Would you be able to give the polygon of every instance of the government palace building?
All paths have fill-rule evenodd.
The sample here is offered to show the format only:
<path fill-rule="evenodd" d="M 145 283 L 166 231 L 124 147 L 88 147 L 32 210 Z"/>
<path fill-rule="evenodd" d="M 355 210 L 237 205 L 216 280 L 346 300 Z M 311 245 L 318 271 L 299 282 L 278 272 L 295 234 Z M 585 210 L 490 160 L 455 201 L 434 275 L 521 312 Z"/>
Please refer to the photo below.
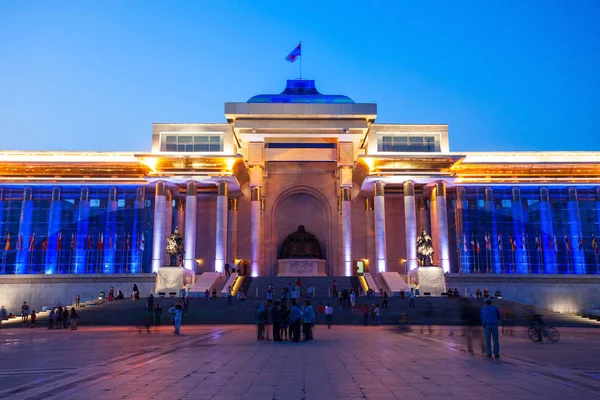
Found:
<path fill-rule="evenodd" d="M 289 80 L 282 93 L 257 95 L 244 102 L 225 103 L 223 121 L 206 123 L 153 123 L 151 147 L 132 153 L 82 151 L 78 152 L 0 151 L 0 274 L 4 282 L 26 283 L 28 279 L 70 279 L 78 283 L 87 276 L 123 276 L 154 276 L 169 265 L 195 274 L 224 272 L 225 266 L 246 266 L 248 276 L 340 276 L 394 274 L 411 287 L 411 272 L 422 267 L 437 268 L 446 280 L 489 279 L 559 279 L 560 283 L 600 273 L 600 152 L 451 152 L 448 124 L 378 124 L 376 103 L 357 103 L 347 96 L 320 94 L 313 80 Z M 167 237 L 179 231 L 186 252 L 176 261 L 167 252 Z M 416 248 L 420 236 L 429 237 L 433 252 L 423 263 Z"/>

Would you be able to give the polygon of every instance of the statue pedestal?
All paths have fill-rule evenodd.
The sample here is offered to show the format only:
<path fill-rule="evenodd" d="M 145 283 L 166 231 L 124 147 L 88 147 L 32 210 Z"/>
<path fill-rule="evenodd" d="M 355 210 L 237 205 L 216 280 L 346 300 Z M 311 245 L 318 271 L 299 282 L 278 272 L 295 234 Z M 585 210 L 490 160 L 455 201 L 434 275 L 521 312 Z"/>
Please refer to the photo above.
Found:
<path fill-rule="evenodd" d="M 320 259 L 278 259 L 278 276 L 291 276 L 295 277 L 308 276 L 326 276 L 326 260 Z"/>
<path fill-rule="evenodd" d="M 184 286 L 188 287 L 194 284 L 195 278 L 194 272 L 181 267 L 161 267 L 158 271 L 156 277 L 155 293 L 156 293 L 161 297 L 166 296 L 164 297 L 180 296 L 181 290 Z"/>
<path fill-rule="evenodd" d="M 426 293 L 428 293 L 432 296 L 441 296 L 442 293 L 446 291 L 445 275 L 442 268 L 438 266 L 421 266 L 408 272 L 408 283 L 409 287 L 415 287 L 419 289 L 420 296 L 422 296 Z"/>

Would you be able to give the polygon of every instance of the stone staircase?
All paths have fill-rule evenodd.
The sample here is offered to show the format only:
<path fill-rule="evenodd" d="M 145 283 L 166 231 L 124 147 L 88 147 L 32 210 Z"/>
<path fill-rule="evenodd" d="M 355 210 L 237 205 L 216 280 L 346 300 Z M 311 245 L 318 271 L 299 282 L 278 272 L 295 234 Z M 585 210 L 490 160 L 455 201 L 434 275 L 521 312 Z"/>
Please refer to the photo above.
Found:
<path fill-rule="evenodd" d="M 416 298 L 416 308 L 409 308 L 408 300 L 395 297 L 389 299 L 388 309 L 381 309 L 381 323 L 385 325 L 397 325 L 405 313 L 411 324 L 427 324 L 426 311 L 430 304 L 433 314 L 429 319 L 433 325 L 462 325 L 461 314 L 461 302 L 457 300 L 437 297 Z M 254 324 L 254 311 L 257 305 L 266 302 L 261 295 L 259 299 L 250 297 L 245 301 L 237 301 L 234 297 L 232 306 L 227 306 L 227 298 L 206 301 L 202 298 L 191 298 L 188 313 L 183 320 L 183 324 Z M 86 307 L 79 310 L 81 316 L 80 325 L 125 325 L 134 326 L 140 323 L 147 316 L 146 307 L 147 298 L 135 301 L 125 300 L 105 302 L 91 307 Z M 325 297 L 315 297 L 310 300 L 315 308 L 319 302 L 324 304 L 331 303 L 334 307 L 334 324 L 362 325 L 362 318 L 359 311 L 353 311 L 349 308 L 340 308 L 337 299 Z M 550 311 L 536 309 L 538 313 L 544 314 L 547 322 L 554 326 L 600 327 L 599 323 L 570 315 L 555 313 Z M 528 311 L 530 306 L 503 300 L 494 300 L 495 305 L 501 308 L 512 308 L 517 325 L 528 325 Z M 169 324 L 168 309 L 175 304 L 176 298 L 158 298 L 162 308 L 162 325 Z M 360 297 L 359 303 L 366 302 L 370 304 L 379 303 L 382 299 L 374 297 Z M 249 286 L 262 287 L 261 278 L 254 278 Z M 473 305 L 478 308 L 484 303 L 473 300 Z M 318 294 L 324 285 L 315 285 Z M 40 326 L 46 322 L 40 318 Z M 374 322 L 369 318 L 369 325 Z"/>

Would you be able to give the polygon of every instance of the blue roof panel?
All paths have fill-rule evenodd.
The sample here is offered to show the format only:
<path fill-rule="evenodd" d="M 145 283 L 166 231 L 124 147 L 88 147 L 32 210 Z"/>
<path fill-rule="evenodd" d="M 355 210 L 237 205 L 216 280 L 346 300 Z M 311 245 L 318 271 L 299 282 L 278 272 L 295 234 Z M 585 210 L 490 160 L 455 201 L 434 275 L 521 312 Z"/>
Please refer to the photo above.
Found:
<path fill-rule="evenodd" d="M 343 95 L 323 95 L 317 91 L 314 80 L 296 79 L 294 80 L 287 80 L 287 84 L 285 90 L 279 94 L 263 94 L 254 96 L 247 101 L 247 103 L 305 103 L 328 104 L 354 104 L 354 101 L 348 97 Z"/>

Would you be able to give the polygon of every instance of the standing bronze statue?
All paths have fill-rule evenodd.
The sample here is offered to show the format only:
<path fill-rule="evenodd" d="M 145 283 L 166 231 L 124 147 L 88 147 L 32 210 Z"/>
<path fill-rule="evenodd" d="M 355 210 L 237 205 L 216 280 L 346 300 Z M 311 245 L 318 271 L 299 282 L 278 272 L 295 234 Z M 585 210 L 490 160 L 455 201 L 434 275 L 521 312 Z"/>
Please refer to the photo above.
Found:
<path fill-rule="evenodd" d="M 423 229 L 421 233 L 417 238 L 417 249 L 418 261 L 420 266 L 433 266 L 433 258 L 434 252 L 432 244 L 432 239 L 430 235 Z"/>
<path fill-rule="evenodd" d="M 306 231 L 304 225 L 299 225 L 297 231 L 288 235 L 282 244 L 280 252 L 280 259 L 299 258 L 306 258 L 323 259 L 319 242 L 316 236 Z"/>
<path fill-rule="evenodd" d="M 184 242 L 183 237 L 179 232 L 177 226 L 174 231 L 167 239 L 167 245 L 166 250 L 170 257 L 170 265 L 181 266 L 183 265 L 184 246 Z"/>

